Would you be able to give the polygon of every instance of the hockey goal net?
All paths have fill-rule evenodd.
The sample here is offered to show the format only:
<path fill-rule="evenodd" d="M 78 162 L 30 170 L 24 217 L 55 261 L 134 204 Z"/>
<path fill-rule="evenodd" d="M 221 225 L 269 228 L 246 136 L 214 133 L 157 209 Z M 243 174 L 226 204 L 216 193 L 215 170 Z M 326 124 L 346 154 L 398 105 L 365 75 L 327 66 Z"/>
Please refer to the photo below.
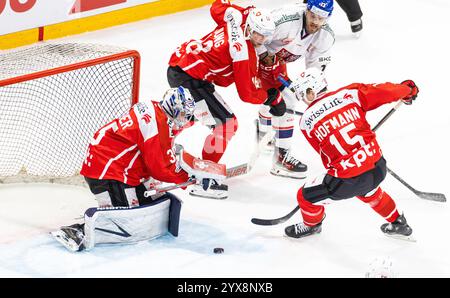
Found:
<path fill-rule="evenodd" d="M 62 44 L 45 43 L 10 51 L 0 52 L 0 183 L 27 182 L 53 182 L 67 184 L 83 184 L 79 174 L 87 147 L 93 135 L 100 127 L 124 113 L 138 100 L 140 60 L 138 52 L 104 45 L 66 43 Z"/>

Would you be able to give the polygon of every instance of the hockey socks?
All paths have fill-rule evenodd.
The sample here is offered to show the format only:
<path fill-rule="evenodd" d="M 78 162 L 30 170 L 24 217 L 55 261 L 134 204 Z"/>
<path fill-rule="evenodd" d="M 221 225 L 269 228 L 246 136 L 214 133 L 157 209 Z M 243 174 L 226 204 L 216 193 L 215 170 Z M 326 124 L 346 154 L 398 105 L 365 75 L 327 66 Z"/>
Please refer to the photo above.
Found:
<path fill-rule="evenodd" d="M 238 123 L 236 117 L 230 119 L 223 124 L 218 126 L 213 129 L 211 134 L 207 136 L 204 145 L 202 152 L 202 159 L 212 161 L 218 163 L 221 158 L 225 152 L 228 143 L 234 135 L 238 128 Z"/>
<path fill-rule="evenodd" d="M 297 194 L 297 199 L 303 219 L 304 224 L 307 226 L 313 226 L 317 225 L 323 221 L 325 215 L 324 209 L 324 207 L 320 205 L 315 205 L 308 201 L 303 197 L 303 188 L 300 188 Z"/>
<path fill-rule="evenodd" d="M 374 193 L 368 196 L 358 196 L 359 199 L 364 202 L 369 204 L 372 209 L 379 214 L 386 220 L 389 222 L 394 222 L 399 216 L 395 203 L 391 197 L 379 187 Z"/>

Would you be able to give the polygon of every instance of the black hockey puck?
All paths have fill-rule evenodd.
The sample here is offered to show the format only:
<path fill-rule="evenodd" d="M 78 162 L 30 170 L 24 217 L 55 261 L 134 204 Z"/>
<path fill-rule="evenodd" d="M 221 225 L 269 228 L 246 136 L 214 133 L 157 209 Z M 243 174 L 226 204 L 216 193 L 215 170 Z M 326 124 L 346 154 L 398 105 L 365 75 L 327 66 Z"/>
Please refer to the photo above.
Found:
<path fill-rule="evenodd" d="M 213 252 L 216 254 L 222 254 L 224 251 L 224 249 L 219 247 L 215 248 L 214 248 Z"/>

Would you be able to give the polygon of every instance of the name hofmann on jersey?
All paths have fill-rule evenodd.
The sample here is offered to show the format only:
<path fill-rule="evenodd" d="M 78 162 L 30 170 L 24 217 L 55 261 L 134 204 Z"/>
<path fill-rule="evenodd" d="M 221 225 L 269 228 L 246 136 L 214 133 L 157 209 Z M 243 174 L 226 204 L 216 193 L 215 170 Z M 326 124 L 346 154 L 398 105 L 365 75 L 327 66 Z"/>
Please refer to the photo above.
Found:
<path fill-rule="evenodd" d="M 312 122 L 319 117 L 328 110 L 337 106 L 343 103 L 342 99 L 340 98 L 333 98 L 333 99 L 327 102 L 325 102 L 319 107 L 315 109 L 314 110 L 309 117 L 305 119 L 304 123 L 307 125 L 308 129 L 312 129 Z"/>

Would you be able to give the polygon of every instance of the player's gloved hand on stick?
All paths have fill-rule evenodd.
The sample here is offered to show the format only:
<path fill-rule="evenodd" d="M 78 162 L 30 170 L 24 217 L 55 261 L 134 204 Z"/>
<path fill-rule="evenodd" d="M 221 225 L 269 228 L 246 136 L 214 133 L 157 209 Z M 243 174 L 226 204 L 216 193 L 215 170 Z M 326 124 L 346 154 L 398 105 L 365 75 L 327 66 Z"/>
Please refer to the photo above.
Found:
<path fill-rule="evenodd" d="M 406 80 L 401 83 L 401 84 L 405 85 L 411 88 L 411 93 L 402 99 L 405 104 L 410 105 L 412 104 L 413 100 L 415 100 L 416 99 L 419 92 L 419 90 L 413 80 Z"/>
<path fill-rule="evenodd" d="M 259 60 L 259 76 L 264 83 L 263 87 L 267 88 L 271 86 L 272 87 L 277 87 L 281 85 L 277 78 L 281 75 L 287 78 L 286 68 L 285 64 L 279 60 L 275 55 L 267 55 L 267 53 L 264 57 Z"/>
<path fill-rule="evenodd" d="M 270 108 L 269 112 L 274 116 L 281 116 L 285 114 L 286 110 L 286 105 L 284 100 L 281 95 L 281 94 L 278 89 L 272 88 L 268 90 L 267 89 L 268 98 L 264 104 L 270 106 Z"/>

